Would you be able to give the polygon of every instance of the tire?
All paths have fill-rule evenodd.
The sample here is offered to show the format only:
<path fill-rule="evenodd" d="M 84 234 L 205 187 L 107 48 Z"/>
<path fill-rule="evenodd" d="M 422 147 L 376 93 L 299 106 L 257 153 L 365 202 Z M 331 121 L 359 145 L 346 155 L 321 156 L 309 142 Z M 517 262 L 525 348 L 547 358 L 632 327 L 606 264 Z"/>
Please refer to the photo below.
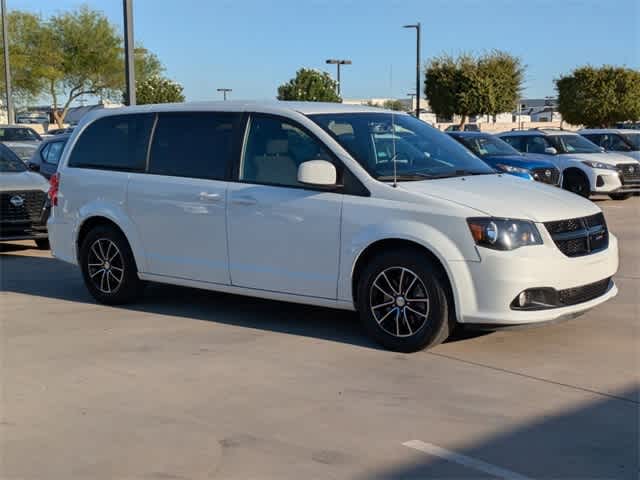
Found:
<path fill-rule="evenodd" d="M 564 175 L 563 183 L 562 187 L 566 190 L 570 191 L 585 198 L 589 198 L 590 194 L 590 185 L 588 180 L 583 174 L 576 172 L 569 172 Z"/>
<path fill-rule="evenodd" d="M 36 239 L 34 240 L 36 245 L 39 250 L 49 250 L 50 248 L 50 243 L 48 239 L 46 238 L 39 238 L 41 239 Z"/>
<path fill-rule="evenodd" d="M 408 353 L 436 346 L 446 340 L 455 327 L 452 304 L 449 300 L 447 283 L 444 272 L 421 251 L 416 249 L 406 248 L 383 253 L 373 258 L 364 268 L 359 278 L 358 289 L 358 309 L 361 321 L 368 334 L 379 343 L 389 350 Z M 393 300 L 394 304 L 380 306 Z M 388 292 L 382 294 L 381 287 Z M 392 293 L 397 298 L 391 299 Z"/>
<path fill-rule="evenodd" d="M 609 197 L 613 200 L 619 201 L 626 200 L 632 196 L 632 194 L 628 193 L 618 193 L 616 194 L 610 194 Z"/>
<path fill-rule="evenodd" d="M 145 283 L 139 279 L 136 264 L 129 243 L 120 231 L 110 225 L 101 225 L 92 229 L 85 237 L 80 248 L 79 259 L 85 285 L 93 297 L 100 303 L 111 305 L 125 304 L 134 301 L 142 295 Z"/>

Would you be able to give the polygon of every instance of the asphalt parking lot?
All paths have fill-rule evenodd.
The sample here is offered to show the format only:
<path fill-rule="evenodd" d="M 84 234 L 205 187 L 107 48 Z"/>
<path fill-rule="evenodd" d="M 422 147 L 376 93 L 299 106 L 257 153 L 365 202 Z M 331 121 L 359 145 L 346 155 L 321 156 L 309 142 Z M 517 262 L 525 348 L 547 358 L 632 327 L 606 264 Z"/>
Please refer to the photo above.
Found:
<path fill-rule="evenodd" d="M 0 479 L 276 479 L 569 478 L 638 479 L 640 378 L 640 196 L 624 202 L 600 201 L 610 227 L 621 241 L 621 267 L 616 279 L 621 292 L 614 300 L 573 321 L 535 329 L 487 334 L 461 335 L 431 351 L 408 355 L 382 351 L 365 337 L 354 314 L 173 287 L 153 285 L 142 302 L 124 309 L 96 305 L 85 290 L 79 271 L 22 242 L 0 244 L 0 386 Z"/>

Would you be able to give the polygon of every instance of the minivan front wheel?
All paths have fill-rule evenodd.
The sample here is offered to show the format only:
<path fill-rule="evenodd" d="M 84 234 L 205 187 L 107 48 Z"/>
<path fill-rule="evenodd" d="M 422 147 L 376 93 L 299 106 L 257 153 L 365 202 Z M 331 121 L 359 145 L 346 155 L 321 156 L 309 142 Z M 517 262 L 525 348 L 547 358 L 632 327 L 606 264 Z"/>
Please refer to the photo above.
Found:
<path fill-rule="evenodd" d="M 116 228 L 106 225 L 94 227 L 86 236 L 81 245 L 79 258 L 85 284 L 90 293 L 98 302 L 111 305 L 127 303 L 133 301 L 141 294 L 143 287 L 143 282 L 138 278 L 136 265 L 129 245 L 125 237 Z"/>
<path fill-rule="evenodd" d="M 369 334 L 378 342 L 390 350 L 404 352 L 413 352 L 436 345 L 446 340 L 452 329 L 446 286 L 446 282 L 441 271 L 424 253 L 414 249 L 408 248 L 384 253 L 373 258 L 361 274 L 358 287 L 358 308 L 362 323 Z"/>

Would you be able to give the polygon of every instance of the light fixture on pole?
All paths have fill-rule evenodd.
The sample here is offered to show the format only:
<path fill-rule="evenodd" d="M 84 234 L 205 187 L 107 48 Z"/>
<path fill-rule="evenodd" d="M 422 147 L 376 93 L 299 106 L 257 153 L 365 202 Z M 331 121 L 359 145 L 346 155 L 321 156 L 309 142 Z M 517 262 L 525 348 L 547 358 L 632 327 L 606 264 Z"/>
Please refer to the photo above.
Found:
<path fill-rule="evenodd" d="M 134 67 L 134 45 L 133 22 L 133 0 L 123 0 L 124 32 L 125 73 L 126 77 L 126 82 L 125 105 L 136 105 L 135 65 Z"/>
<path fill-rule="evenodd" d="M 421 32 L 421 25 L 419 21 L 418 23 L 410 25 L 404 25 L 403 28 L 416 28 L 416 118 L 419 118 L 420 110 L 420 54 Z"/>
<path fill-rule="evenodd" d="M 341 94 L 341 90 L 340 69 L 341 65 L 351 65 L 352 61 L 351 60 L 341 59 L 327 59 L 325 64 L 335 64 L 337 67 L 337 93 L 339 97 Z"/>
<path fill-rule="evenodd" d="M 217 88 L 217 91 L 223 93 L 223 100 L 226 101 L 227 99 L 227 93 L 232 91 L 232 89 L 230 88 Z"/>
<path fill-rule="evenodd" d="M 6 7 L 6 0 L 2 0 L 1 5 L 2 10 L 1 14 L 2 18 L 3 47 L 4 53 L 5 88 L 8 123 L 14 123 L 15 119 L 12 96 L 11 83 L 11 74 L 9 61 L 8 34 L 8 27 Z"/>

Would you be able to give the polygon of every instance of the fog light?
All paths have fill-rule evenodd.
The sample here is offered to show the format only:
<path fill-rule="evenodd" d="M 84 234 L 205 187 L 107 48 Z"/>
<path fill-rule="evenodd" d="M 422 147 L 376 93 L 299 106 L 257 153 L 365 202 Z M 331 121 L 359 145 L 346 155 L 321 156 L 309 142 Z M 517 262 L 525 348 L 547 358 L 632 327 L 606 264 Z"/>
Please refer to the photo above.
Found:
<path fill-rule="evenodd" d="M 518 304 L 521 308 L 526 306 L 528 302 L 528 295 L 526 291 L 524 291 L 520 293 L 518 297 Z"/>
<path fill-rule="evenodd" d="M 558 293 L 555 289 L 547 287 L 535 288 L 525 290 L 518 294 L 511 304 L 511 308 L 515 310 L 539 310 L 557 307 L 559 304 Z"/>
<path fill-rule="evenodd" d="M 600 175 L 597 176 L 596 185 L 597 187 L 601 187 L 605 185 L 604 178 Z"/>

